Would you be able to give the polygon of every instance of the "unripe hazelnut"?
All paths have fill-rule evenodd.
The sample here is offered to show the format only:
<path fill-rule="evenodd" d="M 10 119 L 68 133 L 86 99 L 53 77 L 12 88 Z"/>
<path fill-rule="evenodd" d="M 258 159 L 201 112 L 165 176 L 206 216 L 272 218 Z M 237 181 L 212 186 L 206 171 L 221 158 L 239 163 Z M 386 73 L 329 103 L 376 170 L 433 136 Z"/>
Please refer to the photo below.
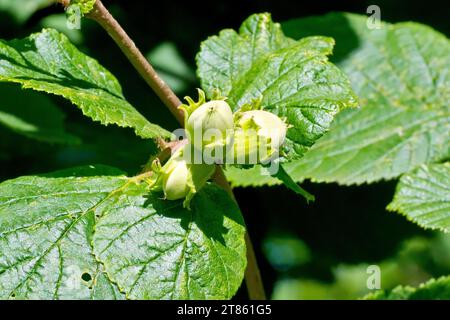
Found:
<path fill-rule="evenodd" d="M 191 163 L 190 154 L 188 151 L 191 146 L 187 144 L 175 151 L 167 162 L 161 167 L 154 171 L 157 176 L 154 180 L 151 186 L 152 190 L 163 190 L 166 200 L 172 200 L 185 199 L 184 206 L 189 208 L 190 201 L 193 197 L 206 183 L 213 174 L 215 170 L 215 165 L 201 164 L 195 164 Z"/>
<path fill-rule="evenodd" d="M 162 183 L 164 194 L 166 199 L 171 200 L 176 200 L 180 199 L 185 198 L 189 191 L 188 183 L 189 175 L 189 170 L 186 161 L 181 159 L 182 160 L 175 160 L 166 167 L 162 167 Z"/>
<path fill-rule="evenodd" d="M 205 148 L 213 148 L 217 146 L 225 146 L 229 143 L 233 130 L 234 123 L 232 110 L 226 101 L 222 100 L 213 100 L 203 104 L 197 108 L 190 114 L 188 116 L 185 127 L 188 138 L 196 150 L 205 150 Z"/>
<path fill-rule="evenodd" d="M 269 161 L 274 157 L 279 155 L 280 150 L 285 140 L 288 126 L 284 121 L 274 114 L 263 110 L 253 110 L 242 112 L 237 114 L 236 123 L 236 127 L 234 137 L 234 151 L 235 159 L 239 160 L 246 159 L 247 164 L 254 164 Z"/>

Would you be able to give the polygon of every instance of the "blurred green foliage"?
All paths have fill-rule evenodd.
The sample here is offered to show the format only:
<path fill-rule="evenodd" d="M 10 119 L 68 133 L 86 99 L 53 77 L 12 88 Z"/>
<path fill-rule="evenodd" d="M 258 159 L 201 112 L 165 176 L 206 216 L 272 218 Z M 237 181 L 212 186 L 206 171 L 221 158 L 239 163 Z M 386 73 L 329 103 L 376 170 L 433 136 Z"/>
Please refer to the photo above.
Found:
<path fill-rule="evenodd" d="M 188 65 L 184 59 L 180 54 L 176 46 L 173 42 L 162 42 L 147 54 L 147 58 L 157 70 L 159 74 L 167 83 L 175 93 L 181 93 L 185 92 L 192 87 L 196 85 L 196 81 L 195 72 L 192 67 Z"/>
<path fill-rule="evenodd" d="M 450 235 L 439 234 L 432 238 L 415 237 L 407 240 L 403 243 L 399 252 L 390 258 L 372 263 L 380 268 L 381 276 L 381 287 L 385 290 L 389 290 L 399 285 L 408 285 L 417 286 L 430 278 L 450 273 Z M 355 299 L 360 298 L 372 291 L 367 286 L 369 263 L 360 263 L 358 264 L 338 264 L 332 268 L 333 279 L 328 282 L 299 277 L 284 276 L 285 270 L 281 271 L 272 295 L 272 299 Z M 280 261 L 292 261 L 292 251 L 297 249 L 300 240 L 289 239 L 289 242 L 278 243 L 278 249 L 273 248 L 268 256 L 269 260 L 274 267 L 279 267 Z M 290 264 L 291 268 L 305 267 L 309 262 L 304 260 L 304 263 Z M 299 252 L 304 252 L 309 249 L 304 247 Z"/>
<path fill-rule="evenodd" d="M 450 237 L 423 230 L 400 216 L 386 212 L 385 207 L 392 199 L 396 181 L 356 187 L 343 187 L 333 184 L 318 184 L 306 183 L 305 188 L 316 195 L 316 203 L 307 206 L 302 199 L 281 186 L 235 190 L 255 246 L 267 292 L 274 299 L 347 299 L 360 297 L 367 293 L 367 265 L 380 265 L 382 277 L 381 284 L 383 289 L 390 289 L 400 284 L 415 285 L 428 279 L 450 273 Z M 370 1 L 291 1 L 287 0 L 234 2 L 225 0 L 195 3 L 182 1 L 160 2 L 114 0 L 105 3 L 159 72 L 181 97 L 194 94 L 199 85 L 195 73 L 195 56 L 203 40 L 224 28 L 237 28 L 246 17 L 253 13 L 266 11 L 271 12 L 275 22 L 336 11 L 347 11 L 364 14 Z M 63 99 L 45 96 L 33 99 L 33 107 L 43 107 L 49 102 L 66 117 L 59 117 L 59 129 L 78 139 L 78 143 L 70 144 L 58 142 L 46 143 L 0 125 L 0 180 L 87 164 L 103 164 L 115 166 L 131 174 L 137 173 L 156 149 L 153 143 L 136 137 L 131 130 L 112 127 L 103 127 L 82 116 L 79 110 Z M 45 6 L 46 0 L 0 0 L 0 39 L 9 39 L 23 37 L 44 27 L 52 27 L 64 32 L 79 49 L 95 58 L 118 78 L 123 87 L 126 98 L 145 116 L 169 130 L 177 128 L 176 122 L 102 29 L 89 20 L 82 20 L 82 30 L 71 30 L 66 27 L 63 9 L 55 5 Z M 449 36 L 450 30 L 445 1 L 392 1 L 382 0 L 377 3 L 381 8 L 382 19 L 391 22 L 410 20 L 427 24 Z M 28 94 L 0 94 L 0 112 L 5 106 L 16 107 L 29 103 Z M 246 298 L 244 284 L 236 298 Z"/>
<path fill-rule="evenodd" d="M 20 24 L 25 23 L 27 19 L 29 19 L 36 11 L 52 4 L 53 0 L 0 0 L 0 10 L 10 15 L 12 19 L 16 22 Z"/>

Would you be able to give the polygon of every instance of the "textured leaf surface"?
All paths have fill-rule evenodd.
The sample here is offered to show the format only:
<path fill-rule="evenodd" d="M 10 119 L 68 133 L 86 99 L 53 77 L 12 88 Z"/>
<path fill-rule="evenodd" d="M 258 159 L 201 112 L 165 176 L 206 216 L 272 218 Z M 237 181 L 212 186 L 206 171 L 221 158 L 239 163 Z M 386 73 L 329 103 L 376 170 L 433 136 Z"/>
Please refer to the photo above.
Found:
<path fill-rule="evenodd" d="M 74 144 L 80 141 L 78 138 L 68 133 L 64 129 L 64 114 L 53 104 L 51 100 L 44 96 L 30 91 L 24 91 L 14 85 L 10 85 L 0 84 L 0 123 L 15 132 L 31 138 L 46 142 Z"/>
<path fill-rule="evenodd" d="M 368 295 L 363 299 L 372 300 L 450 300 L 450 277 L 446 276 L 438 279 L 432 279 L 416 288 L 408 286 L 405 287 L 401 286 L 395 288 L 389 291 L 385 290 L 381 290 L 374 293 Z"/>
<path fill-rule="evenodd" d="M 113 75 L 93 59 L 85 55 L 76 49 L 63 34 L 51 29 L 45 29 L 41 32 L 34 34 L 22 40 L 0 41 L 0 81 L 14 82 L 22 84 L 24 88 L 28 88 L 61 96 L 69 100 L 80 108 L 85 115 L 105 125 L 114 124 L 123 127 L 130 127 L 134 129 L 136 134 L 144 138 L 151 138 L 159 136 L 170 136 L 167 131 L 149 122 L 132 106 L 124 99 L 120 85 Z"/>
<path fill-rule="evenodd" d="M 307 178 L 321 182 L 337 182 L 341 184 L 356 184 L 394 178 L 422 164 L 447 158 L 450 153 L 449 146 L 450 117 L 449 113 L 450 97 L 450 54 L 449 41 L 442 35 L 428 27 L 414 23 L 389 24 L 383 23 L 380 30 L 369 30 L 366 25 L 367 17 L 352 14 L 332 13 L 323 16 L 298 19 L 283 23 L 283 29 L 286 35 L 296 39 L 314 35 L 324 35 L 332 37 L 336 40 L 335 54 L 331 58 L 349 77 L 355 92 L 359 95 L 362 108 L 346 110 L 338 114 L 328 133 L 317 141 L 302 159 L 286 164 L 286 170 L 297 182 Z M 233 172 L 228 176 L 234 186 L 244 186 L 265 184 L 268 179 L 255 177 L 251 180 L 245 180 L 245 173 Z"/>
<path fill-rule="evenodd" d="M 233 296 L 242 282 L 246 263 L 243 221 L 238 208 L 225 192 L 217 187 L 211 185 L 206 187 L 193 199 L 192 212 L 182 208 L 182 203 L 162 200 L 148 193 L 146 189 L 136 185 L 126 193 L 118 197 L 98 223 L 94 236 L 94 247 L 97 258 L 104 263 L 107 273 L 131 299 L 227 299 Z"/>
<path fill-rule="evenodd" d="M 241 26 L 238 33 L 233 30 L 229 29 L 222 30 L 218 36 L 212 36 L 202 43 L 200 52 L 197 57 L 198 73 L 200 76 L 202 87 L 210 97 L 216 87 L 220 89 L 224 95 L 228 95 L 232 90 L 234 83 L 246 73 L 258 59 L 267 54 L 289 46 L 295 43 L 295 41 L 284 36 L 279 24 L 272 22 L 269 14 L 257 14 L 249 17 Z"/>
<path fill-rule="evenodd" d="M 98 206 L 107 199 L 111 192 L 124 186 L 127 182 L 127 178 L 121 175 L 115 170 L 104 167 L 98 168 L 91 167 L 58 172 L 51 176 L 29 176 L 3 182 L 0 187 L 0 299 L 114 299 L 123 297 L 103 273 L 101 265 L 97 263 L 92 252 L 91 241 Z M 110 176 L 97 177 L 97 174 L 110 174 Z"/>
<path fill-rule="evenodd" d="M 366 17 L 348 14 L 332 14 L 319 18 L 302 19 L 288 23 L 286 27 L 287 33 L 293 36 L 301 37 L 315 31 L 325 32 L 326 26 L 330 26 L 327 35 L 335 36 L 338 43 L 342 40 L 344 44 L 339 50 L 339 65 L 349 76 L 355 91 L 361 98 L 362 108 L 358 110 L 346 110 L 339 115 L 330 131 L 313 146 L 305 157 L 288 167 L 288 172 L 298 180 L 306 177 L 317 181 L 336 182 L 343 184 L 355 184 L 393 178 L 416 167 L 420 164 L 444 159 L 449 156 L 450 108 L 450 43 L 446 37 L 426 26 L 414 23 L 384 24 L 380 30 L 369 30 L 366 26 Z"/>
<path fill-rule="evenodd" d="M 269 14 L 257 14 L 249 17 L 242 25 L 238 33 L 232 30 L 226 30 L 202 43 L 201 50 L 197 57 L 198 73 L 203 87 L 210 96 L 214 89 L 219 89 L 223 95 L 228 96 L 230 104 L 235 111 L 245 104 L 262 97 L 263 108 L 287 119 L 288 123 L 293 126 L 288 130 L 287 154 L 289 158 L 298 158 L 320 137 L 327 131 L 332 120 L 341 109 L 356 105 L 356 99 L 351 90 L 349 82 L 345 75 L 329 61 L 327 56 L 331 54 L 334 43 L 333 39 L 324 37 L 310 37 L 295 41 L 286 37 L 281 30 L 280 25 L 272 22 Z"/>
<path fill-rule="evenodd" d="M 108 299 L 125 298 L 114 283 L 118 284 L 128 298 L 139 299 L 213 299 L 231 298 L 240 286 L 246 265 L 245 230 L 239 209 L 224 191 L 214 186 L 205 187 L 194 199 L 192 212 L 182 208 L 182 203 L 163 200 L 149 192 L 147 184 L 135 178 L 128 178 L 115 168 L 97 166 L 64 170 L 45 175 L 24 177 L 3 182 L 0 187 L 0 299 Z"/>
<path fill-rule="evenodd" d="M 424 228 L 438 229 L 446 232 L 450 232 L 450 163 L 434 164 L 427 166 L 423 165 L 416 170 L 402 176 L 398 185 L 394 199 L 388 206 L 388 210 L 397 211 L 405 215 L 409 219 L 417 223 Z"/>

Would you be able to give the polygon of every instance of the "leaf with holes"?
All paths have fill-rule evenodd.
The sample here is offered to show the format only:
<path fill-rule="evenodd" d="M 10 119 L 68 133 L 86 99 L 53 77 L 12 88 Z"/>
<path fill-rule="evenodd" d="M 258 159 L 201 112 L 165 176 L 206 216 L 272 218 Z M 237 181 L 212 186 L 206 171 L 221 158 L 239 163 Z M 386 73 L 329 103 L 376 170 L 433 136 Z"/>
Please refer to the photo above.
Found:
<path fill-rule="evenodd" d="M 427 166 L 423 165 L 416 170 L 402 176 L 399 183 L 393 201 L 388 205 L 388 210 L 397 211 L 405 215 L 409 219 L 415 222 L 425 228 L 437 229 L 446 232 L 450 232 L 450 163 L 434 164 Z"/>
<path fill-rule="evenodd" d="M 334 117 L 340 110 L 356 105 L 356 100 L 347 78 L 338 68 L 327 60 L 332 51 L 334 40 L 326 37 L 309 37 L 296 41 L 285 36 L 281 30 L 280 25 L 272 22 L 269 14 L 257 14 L 249 17 L 242 25 L 238 33 L 232 30 L 226 30 L 202 43 L 201 50 L 197 56 L 198 72 L 203 88 L 210 96 L 214 89 L 219 89 L 228 100 L 233 109 L 237 110 L 245 104 L 262 97 L 262 105 L 264 109 L 286 118 L 291 127 L 287 135 L 286 151 L 288 159 L 299 158 L 320 137 L 327 131 Z"/>
<path fill-rule="evenodd" d="M 0 299 L 108 299 L 125 298 L 119 291 L 125 292 L 127 297 L 133 299 L 225 299 L 233 296 L 241 284 L 246 266 L 245 231 L 242 217 L 237 206 L 224 190 L 211 186 L 205 187 L 194 199 L 191 212 L 183 208 L 182 203 L 163 200 L 149 192 L 148 186 L 141 177 L 128 178 L 116 169 L 102 166 L 70 169 L 46 175 L 23 177 L 0 183 Z"/>
<path fill-rule="evenodd" d="M 80 108 L 85 115 L 105 125 L 115 124 L 121 127 L 130 127 L 134 129 L 136 134 L 144 138 L 153 138 L 161 136 L 170 137 L 169 132 L 145 119 L 138 111 L 125 100 L 120 85 L 114 76 L 96 61 L 80 52 L 64 35 L 52 29 L 45 29 L 41 32 L 34 34 L 22 40 L 0 41 L 0 81 L 18 83 L 24 87 L 61 96 L 69 100 Z"/>
<path fill-rule="evenodd" d="M 287 170 L 297 181 L 308 178 L 321 182 L 336 182 L 347 185 L 394 178 L 424 163 L 439 161 L 449 157 L 450 107 L 450 43 L 446 37 L 426 26 L 415 23 L 383 24 L 380 30 L 371 30 L 366 27 L 366 17 L 350 14 L 341 14 L 335 13 L 319 18 L 311 18 L 292 21 L 285 25 L 288 35 L 302 37 L 312 32 L 329 28 L 327 35 L 335 36 L 338 43 L 343 43 L 339 50 L 338 64 L 349 76 L 355 91 L 361 98 L 362 106 L 361 110 L 346 110 L 339 115 L 329 132 L 314 145 L 303 159 L 289 165 Z"/>
<path fill-rule="evenodd" d="M 97 223 L 93 239 L 95 256 L 104 264 L 108 276 L 132 299 L 229 299 L 235 294 L 242 281 L 246 265 L 245 230 L 242 217 L 237 206 L 224 191 L 213 185 L 206 186 L 193 200 L 190 211 L 183 208 L 181 201 L 173 202 L 162 200 L 148 192 L 147 188 L 135 184 L 109 204 L 107 211 Z"/>
<path fill-rule="evenodd" d="M 106 167 L 88 167 L 59 172 L 45 176 L 29 176 L 3 182 L 0 186 L 0 299 L 115 299 L 123 298 L 114 284 L 106 277 L 101 265 L 95 260 L 90 244 L 96 219 L 96 210 L 110 195 L 114 190 L 118 190 L 126 185 L 128 179 L 117 170 Z"/>

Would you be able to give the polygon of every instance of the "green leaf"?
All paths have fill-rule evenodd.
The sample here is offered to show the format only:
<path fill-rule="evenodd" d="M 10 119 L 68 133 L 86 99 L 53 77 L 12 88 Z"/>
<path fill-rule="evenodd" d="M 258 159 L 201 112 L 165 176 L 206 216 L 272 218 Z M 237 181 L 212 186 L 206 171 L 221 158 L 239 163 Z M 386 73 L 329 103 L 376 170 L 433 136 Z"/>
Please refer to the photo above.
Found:
<path fill-rule="evenodd" d="M 107 166 L 91 166 L 64 170 L 44 175 L 17 178 L 0 184 L 0 274 L 0 299 L 107 299 L 124 298 L 117 287 L 129 298 L 136 299 L 172 298 L 177 299 L 220 299 L 231 298 L 236 292 L 242 281 L 246 265 L 245 230 L 242 217 L 237 206 L 224 191 L 214 186 L 207 186 L 193 199 L 192 212 L 182 208 L 182 202 L 163 200 L 149 192 L 148 186 L 140 177 L 128 178 L 118 170 Z"/>
<path fill-rule="evenodd" d="M 363 298 L 369 300 L 450 300 L 450 276 L 446 276 L 438 279 L 432 279 L 423 284 L 416 288 L 408 286 L 404 287 L 403 286 L 399 286 L 390 291 L 386 290 L 381 290 L 370 294 Z"/>
<path fill-rule="evenodd" d="M 423 165 L 414 171 L 401 176 L 393 201 L 388 205 L 387 209 L 393 211 L 397 211 L 403 214 L 409 219 L 425 228 L 437 229 L 446 232 L 450 232 L 450 162 L 440 164 L 434 164 L 427 166 Z"/>
<path fill-rule="evenodd" d="M 12 15 L 12 16 L 17 22 L 21 24 L 25 22 L 37 11 L 50 5 L 56 1 L 52 0 L 0 0 L 0 11 L 5 11 Z"/>
<path fill-rule="evenodd" d="M 217 88 L 221 90 L 223 95 L 228 95 L 232 90 L 234 82 L 238 79 L 251 68 L 253 63 L 261 57 L 269 53 L 292 45 L 294 41 L 284 36 L 279 24 L 272 22 L 270 14 L 256 14 L 249 17 L 241 26 L 238 33 L 233 30 L 229 29 L 222 30 L 219 35 L 210 37 L 201 44 L 201 49 L 197 56 L 198 74 L 201 80 L 201 85 L 209 97 L 213 95 L 213 90 Z"/>
<path fill-rule="evenodd" d="M 232 30 L 224 30 L 217 36 L 212 37 L 203 42 L 197 58 L 198 72 L 203 88 L 210 97 L 214 89 L 219 89 L 224 96 L 228 96 L 228 100 L 233 109 L 236 110 L 255 99 L 262 97 L 262 105 L 264 109 L 286 118 L 291 127 L 287 135 L 287 153 L 289 159 L 301 157 L 310 146 L 327 131 L 335 115 L 342 109 L 356 105 L 356 99 L 351 90 L 349 82 L 345 75 L 329 61 L 327 56 L 331 54 L 334 43 L 333 39 L 324 37 L 310 37 L 295 41 L 285 36 L 281 30 L 280 25 L 272 22 L 269 14 L 257 14 L 249 17 L 242 25 L 238 33 Z"/>
<path fill-rule="evenodd" d="M 238 187 L 251 187 L 272 186 L 277 185 L 283 183 L 278 179 L 272 177 L 262 165 L 256 165 L 252 167 L 247 169 L 240 168 L 233 166 L 227 166 L 224 171 L 227 178 L 233 188 Z"/>
<path fill-rule="evenodd" d="M 118 176 L 124 176 L 125 174 L 123 171 L 113 167 L 104 165 L 90 165 L 84 166 L 76 167 L 54 171 L 50 173 L 40 174 L 36 176 L 51 178 L 57 178 L 78 177 L 84 177 L 109 176 L 113 177 Z"/>
<path fill-rule="evenodd" d="M 6 85 L 0 82 L 0 123 L 15 132 L 36 140 L 55 143 L 75 144 L 79 142 L 78 138 L 68 133 L 64 129 L 64 114 L 53 104 L 51 100 L 44 96 L 33 92 L 22 90 L 14 85 Z"/>
<path fill-rule="evenodd" d="M 181 201 L 165 201 L 148 193 L 147 189 L 137 185 L 130 187 L 127 192 L 119 196 L 111 203 L 107 213 L 97 223 L 93 241 L 96 257 L 103 263 L 110 278 L 132 299 L 229 299 L 235 294 L 242 281 L 246 265 L 246 256 L 243 220 L 238 208 L 224 191 L 212 185 L 205 186 L 191 204 L 192 211 L 183 209 Z"/>
<path fill-rule="evenodd" d="M 39 26 L 41 29 L 46 28 L 51 28 L 63 33 L 67 36 L 71 43 L 78 46 L 83 44 L 84 40 L 84 35 L 82 29 L 69 28 L 67 21 L 67 17 L 65 13 L 61 13 L 54 14 L 48 15 L 43 18 L 39 22 Z"/>
<path fill-rule="evenodd" d="M 315 197 L 305 190 L 298 185 L 287 173 L 284 168 L 283 165 L 280 165 L 278 171 L 277 169 L 277 173 L 272 177 L 274 177 L 281 181 L 287 187 L 291 190 L 298 194 L 302 196 L 306 199 L 308 203 L 311 201 L 315 201 Z"/>
<path fill-rule="evenodd" d="M 96 0 L 71 0 L 70 3 L 70 5 L 77 5 L 80 9 L 82 14 L 86 14 L 90 12 L 93 8 L 95 4 Z"/>
<path fill-rule="evenodd" d="M 299 37 L 318 32 L 335 37 L 338 44 L 343 43 L 339 50 L 338 64 L 349 76 L 355 91 L 361 98 L 362 109 L 346 110 L 337 116 L 336 120 L 329 132 L 314 145 L 302 159 L 288 165 L 287 170 L 297 182 L 307 177 L 319 182 L 337 182 L 343 185 L 368 183 L 384 179 L 392 179 L 424 163 L 435 162 L 449 157 L 450 107 L 450 43 L 446 37 L 426 26 L 415 23 L 383 24 L 381 29 L 369 30 L 366 25 L 367 17 L 350 14 L 334 13 L 326 16 L 295 20 L 285 24 L 288 35 Z"/>
<path fill-rule="evenodd" d="M 24 88 L 28 88 L 61 96 L 69 100 L 80 108 L 85 115 L 105 125 L 115 124 L 121 127 L 130 127 L 134 129 L 136 134 L 144 138 L 152 138 L 160 136 L 168 137 L 170 133 L 158 126 L 149 122 L 132 106 L 125 100 L 119 83 L 109 71 L 104 68 L 95 60 L 85 55 L 72 45 L 64 35 L 52 29 L 45 29 L 41 32 L 34 34 L 22 40 L 0 41 L 0 81 L 12 82 L 22 84 Z"/>
<path fill-rule="evenodd" d="M 91 243 L 98 207 L 110 197 L 112 192 L 124 187 L 129 181 L 124 175 L 117 175 L 117 170 L 105 167 L 98 168 L 90 167 L 58 172 L 51 176 L 29 176 L 7 181 L 0 184 L 0 246 L 1 250 L 0 261 L 0 299 L 113 299 L 122 297 L 115 286 L 105 275 L 100 264 L 96 261 L 92 252 Z M 96 176 L 108 173 L 112 176 Z"/>

